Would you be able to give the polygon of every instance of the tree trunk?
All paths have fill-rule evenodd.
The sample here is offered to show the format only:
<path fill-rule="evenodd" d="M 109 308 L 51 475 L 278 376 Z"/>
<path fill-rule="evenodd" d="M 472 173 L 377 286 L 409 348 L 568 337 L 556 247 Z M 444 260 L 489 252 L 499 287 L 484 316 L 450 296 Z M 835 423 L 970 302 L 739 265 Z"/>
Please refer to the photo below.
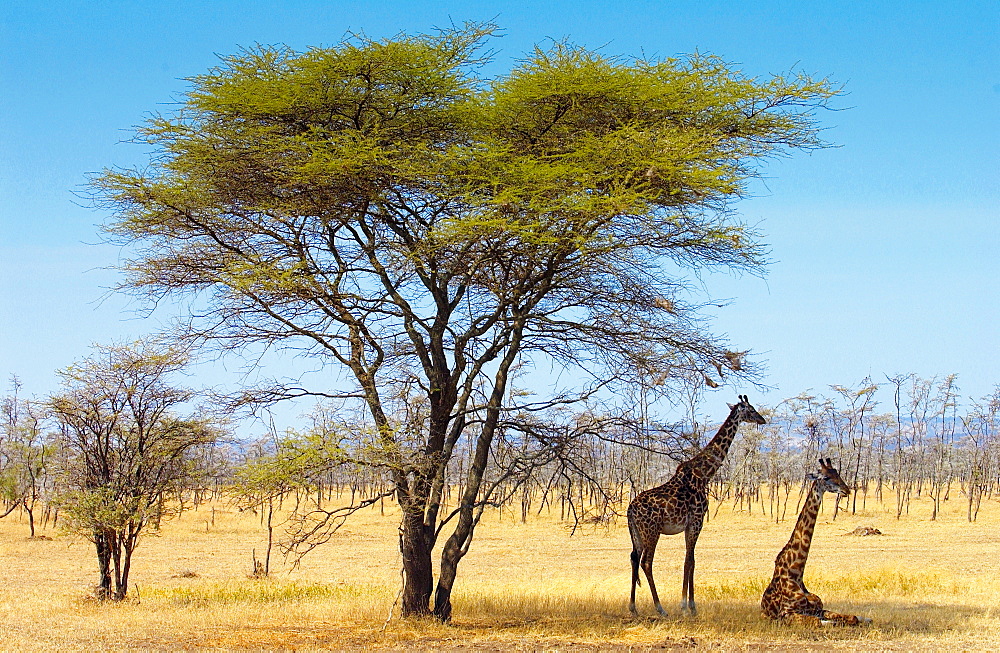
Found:
<path fill-rule="evenodd" d="M 106 533 L 102 531 L 94 532 L 94 541 L 98 558 L 100 579 L 97 590 L 97 597 L 101 600 L 107 600 L 113 597 L 111 562 L 112 558 L 111 545 Z"/>
<path fill-rule="evenodd" d="M 468 550 L 468 546 L 473 534 L 476 521 L 473 506 L 469 498 L 465 496 L 465 502 L 461 508 L 458 521 L 454 531 L 445 544 L 442 551 L 440 573 L 435 594 L 434 615 L 443 622 L 450 622 L 452 611 L 451 596 L 457 573 L 458 564 Z"/>
<path fill-rule="evenodd" d="M 23 505 L 25 510 L 27 512 L 29 519 L 30 535 L 31 539 L 35 537 L 35 521 L 33 512 L 33 508 L 26 500 Z"/>
<path fill-rule="evenodd" d="M 468 550 L 478 520 L 475 513 L 477 500 L 483 480 L 496 427 L 499 411 L 493 410 L 477 438 L 474 455 L 469 465 L 464 494 L 460 497 L 461 504 L 456 527 L 446 543 L 442 552 L 440 575 L 435 598 L 434 615 L 444 623 L 451 619 L 452 607 L 450 598 L 459 563 Z M 494 390 L 494 405 L 498 404 L 499 393 Z M 501 373 L 506 369 L 501 366 Z"/>
<path fill-rule="evenodd" d="M 430 600 L 433 584 L 433 571 L 431 557 L 433 542 L 433 527 L 425 527 L 423 512 L 407 506 L 404 510 L 400 531 L 400 548 L 402 559 L 404 578 L 402 597 L 402 617 L 430 615 Z"/>
<path fill-rule="evenodd" d="M 269 498 L 268 502 L 267 523 L 267 528 L 268 538 L 264 566 L 264 575 L 265 577 L 269 576 L 269 569 L 270 557 L 272 552 L 273 542 L 273 526 L 272 522 L 273 516 L 273 498 Z"/>
<path fill-rule="evenodd" d="M 452 612 L 451 595 L 455 579 L 457 575 L 457 566 L 463 556 L 461 549 L 457 544 L 454 534 L 448 541 L 442 553 L 440 574 L 435 594 L 434 615 L 442 622 L 450 621 Z"/>
<path fill-rule="evenodd" d="M 144 524 L 140 522 L 130 524 L 119 539 L 119 546 L 123 554 L 122 569 L 120 577 L 120 581 L 116 589 L 116 600 L 121 601 L 125 599 L 128 594 L 131 565 L 131 558 L 138 543 L 138 539 Z"/>
<path fill-rule="evenodd" d="M 124 597 L 122 590 L 122 542 L 124 538 L 124 534 L 119 532 L 109 531 L 109 540 L 114 572 L 115 589 L 111 598 L 116 601 L 121 601 Z"/>

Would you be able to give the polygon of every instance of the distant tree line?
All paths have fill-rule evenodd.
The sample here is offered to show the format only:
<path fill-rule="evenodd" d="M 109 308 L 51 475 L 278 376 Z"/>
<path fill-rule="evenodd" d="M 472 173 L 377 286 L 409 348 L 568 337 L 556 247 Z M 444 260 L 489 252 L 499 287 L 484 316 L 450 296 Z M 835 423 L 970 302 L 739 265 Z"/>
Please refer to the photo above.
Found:
<path fill-rule="evenodd" d="M 856 386 L 832 385 L 826 394 L 802 393 L 763 410 L 770 421 L 760 428 L 744 427 L 714 480 L 711 496 L 720 505 L 726 501 L 748 511 L 761 510 L 778 521 L 797 515 L 805 475 L 820 456 L 834 458 L 854 491 L 842 508 L 853 514 L 866 509 L 871 500 L 880 505 L 890 504 L 896 518 L 910 514 L 915 498 L 929 499 L 931 519 L 937 519 L 945 501 L 962 500 L 968 521 L 976 521 L 982 500 L 995 497 L 1000 489 L 1000 386 L 986 397 L 963 401 L 954 374 L 929 379 L 911 374 L 888 377 L 879 384 L 868 377 Z M 712 425 L 694 419 L 700 404 L 699 390 L 694 389 L 687 420 L 672 425 L 641 420 L 587 434 L 566 432 L 560 458 L 535 467 L 517 486 L 503 493 L 521 514 L 558 507 L 563 518 L 599 520 L 612 519 L 636 492 L 668 480 L 678 462 L 691 456 L 712 436 Z"/>
<path fill-rule="evenodd" d="M 224 437 L 225 420 L 199 403 L 196 418 L 179 415 L 200 397 L 167 381 L 188 362 L 183 352 L 146 341 L 129 345 L 99 347 L 93 356 L 61 372 L 63 389 L 46 399 L 26 399 L 16 378 L 1 402 L 3 427 L 0 438 L 0 517 L 23 513 L 32 538 L 38 526 L 59 525 L 94 542 L 100 570 L 98 596 L 115 600 L 126 597 L 131 556 L 144 529 L 159 529 L 162 520 L 209 501 L 225 501 L 259 515 L 268 545 L 253 561 L 255 575 L 268 575 L 273 546 L 298 557 L 329 540 L 353 512 L 397 501 L 389 465 L 364 455 L 377 431 L 335 403 L 319 403 L 304 426 L 253 440 Z M 760 428 L 743 428 L 710 489 L 716 510 L 725 503 L 781 521 L 796 516 L 808 466 L 818 457 L 833 457 L 854 492 L 841 509 L 856 513 L 874 505 L 889 506 L 898 518 L 911 513 L 915 499 L 922 498 L 936 520 L 945 501 L 962 501 L 968 521 L 976 521 L 982 501 L 1000 493 L 1000 387 L 981 399 L 962 402 L 955 374 L 927 379 L 910 374 L 888 377 L 878 384 L 868 377 L 856 386 L 831 385 L 825 395 L 804 392 L 773 407 L 760 407 L 769 422 Z M 477 522 L 488 508 L 524 521 L 537 514 L 556 515 L 573 527 L 612 522 L 635 493 L 668 479 L 677 463 L 690 457 L 710 437 L 713 424 L 697 420 L 705 388 L 696 378 L 678 395 L 674 408 L 688 413 L 674 425 L 654 419 L 638 388 L 635 415 L 609 414 L 595 404 L 583 412 L 556 408 L 499 424 L 496 450 L 486 466 L 474 514 Z M 455 515 L 466 489 L 462 484 L 476 448 L 470 437 L 462 437 L 449 463 L 441 495 L 444 522 Z M 419 424 L 421 406 L 413 401 L 399 424 Z"/>

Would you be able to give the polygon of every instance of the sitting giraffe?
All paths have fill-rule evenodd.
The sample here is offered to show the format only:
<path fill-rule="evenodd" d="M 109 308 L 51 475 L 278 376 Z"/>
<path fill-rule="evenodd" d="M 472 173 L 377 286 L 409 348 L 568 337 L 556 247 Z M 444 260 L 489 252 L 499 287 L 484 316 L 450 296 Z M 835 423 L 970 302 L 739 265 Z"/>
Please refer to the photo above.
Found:
<path fill-rule="evenodd" d="M 630 504 L 627 512 L 629 529 L 633 545 L 631 556 L 632 570 L 632 583 L 629 610 L 636 615 L 635 599 L 636 587 L 639 582 L 638 570 L 641 565 L 647 579 L 654 604 L 660 615 L 667 615 L 660 603 L 653 579 L 652 563 L 659 536 L 685 532 L 686 555 L 683 576 L 681 611 L 696 614 L 693 577 L 695 562 L 695 548 L 708 507 L 707 486 L 721 465 L 741 423 L 746 422 L 762 425 L 767 421 L 749 404 L 747 397 L 740 395 L 738 404 L 730 406 L 731 412 L 711 441 L 694 457 L 678 466 L 672 478 L 665 484 L 639 493 Z"/>
<path fill-rule="evenodd" d="M 872 622 L 869 618 L 835 613 L 824 609 L 821 598 L 807 590 L 802 580 L 818 512 L 825 492 L 837 493 L 838 497 L 848 495 L 850 490 L 828 458 L 825 462 L 820 458 L 820 473 L 809 474 L 807 478 L 813 481 L 808 497 L 802 509 L 790 539 L 776 558 L 773 577 L 761 600 L 763 614 L 772 619 L 812 626 L 831 625 L 856 625 Z"/>

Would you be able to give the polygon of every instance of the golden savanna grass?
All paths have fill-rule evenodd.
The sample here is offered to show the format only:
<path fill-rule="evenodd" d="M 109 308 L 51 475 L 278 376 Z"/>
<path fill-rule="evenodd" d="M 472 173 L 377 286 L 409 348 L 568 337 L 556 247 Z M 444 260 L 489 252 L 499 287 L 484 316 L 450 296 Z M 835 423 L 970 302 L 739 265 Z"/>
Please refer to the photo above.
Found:
<path fill-rule="evenodd" d="M 469 555 L 462 563 L 454 598 L 454 623 L 445 626 L 430 620 L 399 620 L 396 600 L 400 585 L 396 514 L 390 504 L 364 511 L 295 568 L 276 555 L 270 580 L 249 579 L 252 549 L 262 556 L 265 535 L 256 517 L 217 503 L 214 516 L 205 505 L 164 526 L 162 534 L 142 540 L 134 561 L 132 599 L 120 605 L 102 605 L 88 598 L 97 575 L 91 544 L 55 530 L 44 531 L 52 540 L 27 540 L 27 526 L 12 515 L 0 522 L 0 646 L 5 650 L 219 649 L 234 650 L 386 649 L 405 650 L 674 650 L 1000 650 L 1000 580 L 996 576 L 1000 528 L 1000 503 L 984 504 L 977 523 L 967 523 L 960 499 L 951 500 L 939 520 L 929 521 L 930 504 L 916 502 L 902 521 L 869 499 L 867 511 L 831 520 L 832 498 L 827 496 L 807 568 L 806 582 L 831 609 L 871 617 L 872 627 L 811 630 L 774 624 L 759 617 L 758 599 L 770 577 L 774 558 L 792 531 L 794 515 L 778 525 L 765 514 L 735 511 L 727 504 L 707 523 L 698 546 L 696 581 L 699 617 L 687 618 L 677 615 L 683 555 L 682 536 L 663 537 L 658 548 L 654 573 L 670 617 L 654 618 L 647 586 L 638 589 L 639 619 L 627 614 L 630 543 L 624 519 L 610 526 L 584 526 L 571 535 L 567 525 L 544 513 L 523 524 L 508 512 L 485 517 Z M 843 535 L 859 526 L 875 526 L 885 535 L 866 537 Z"/>

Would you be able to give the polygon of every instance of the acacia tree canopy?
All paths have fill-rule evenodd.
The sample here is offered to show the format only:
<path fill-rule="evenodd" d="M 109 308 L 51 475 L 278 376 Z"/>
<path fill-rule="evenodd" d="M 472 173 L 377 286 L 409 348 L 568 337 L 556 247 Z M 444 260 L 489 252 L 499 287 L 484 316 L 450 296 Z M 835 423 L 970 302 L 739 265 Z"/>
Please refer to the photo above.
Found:
<path fill-rule="evenodd" d="M 519 363 L 542 360 L 571 371 L 580 398 L 596 387 L 627 386 L 652 371 L 662 380 L 685 374 L 744 370 L 742 358 L 704 328 L 697 306 L 685 302 L 684 274 L 710 266 L 758 273 L 766 262 L 761 240 L 728 210 L 764 158 L 792 149 L 821 146 L 812 114 L 838 92 L 827 81 L 792 75 L 753 80 L 711 55 L 661 60 L 615 58 L 566 43 L 537 48 L 501 77 L 485 78 L 482 49 L 496 29 L 492 24 L 469 24 L 427 35 L 400 35 L 380 41 L 354 35 L 336 46 L 299 52 L 280 47 L 257 47 L 222 59 L 219 66 L 195 78 L 175 112 L 150 118 L 137 135 L 158 153 L 147 169 L 107 170 L 94 182 L 100 200 L 115 212 L 107 231 L 132 252 L 122 287 L 155 299 L 192 292 L 200 298 L 187 334 L 236 351 L 253 344 L 295 347 L 349 372 L 350 383 L 340 388 L 275 387 L 243 395 L 246 400 L 273 400 L 311 394 L 361 402 L 373 431 L 364 451 L 390 474 L 403 512 L 404 614 L 428 613 L 433 583 L 430 558 L 442 525 L 441 500 L 450 459 L 460 438 L 469 437 L 473 451 L 443 557 L 433 612 L 448 619 L 452 584 L 487 496 L 483 478 L 495 436 L 527 408 L 509 390 Z"/>

